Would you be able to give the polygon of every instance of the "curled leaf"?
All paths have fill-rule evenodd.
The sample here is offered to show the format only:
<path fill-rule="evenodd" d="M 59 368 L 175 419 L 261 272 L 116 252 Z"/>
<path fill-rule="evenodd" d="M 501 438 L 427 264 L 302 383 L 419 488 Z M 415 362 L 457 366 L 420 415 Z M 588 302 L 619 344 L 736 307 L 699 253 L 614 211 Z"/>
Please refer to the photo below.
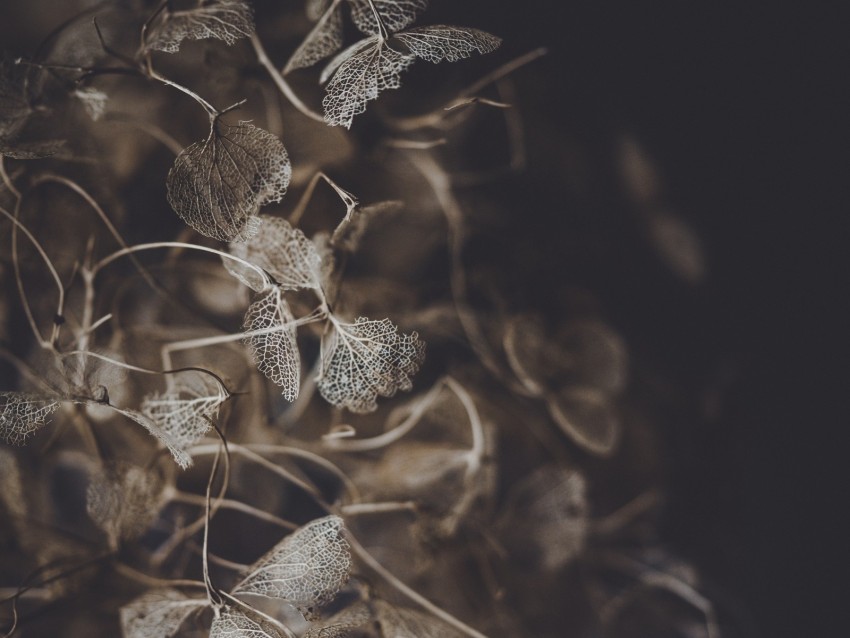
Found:
<path fill-rule="evenodd" d="M 501 39 L 488 33 L 475 29 L 443 25 L 436 25 L 416 28 L 395 34 L 396 38 L 405 44 L 413 55 L 432 63 L 438 63 L 444 60 L 452 62 L 469 57 L 475 53 L 485 54 L 494 51 L 501 44 Z"/>
<path fill-rule="evenodd" d="M 73 94 L 82 104 L 86 112 L 93 121 L 99 120 L 105 112 L 108 99 L 107 94 L 93 87 L 88 87 L 75 90 Z"/>
<path fill-rule="evenodd" d="M 180 627 L 189 616 L 207 606 L 207 599 L 190 598 L 178 590 L 172 589 L 162 589 L 147 592 L 120 609 L 120 621 L 124 638 L 170 638 L 178 632 Z"/>
<path fill-rule="evenodd" d="M 348 544 L 343 536 L 344 524 L 339 516 L 328 516 L 315 520 L 300 528 L 284 539 L 250 568 L 248 576 L 233 590 L 234 594 L 245 593 L 261 595 L 266 597 L 284 599 L 307 615 L 314 606 L 321 606 L 329 602 L 348 579 L 351 561 Z"/>
<path fill-rule="evenodd" d="M 352 633 L 367 626 L 373 618 L 368 606 L 362 602 L 358 602 L 344 609 L 325 621 L 312 623 L 304 638 L 347 638 L 354 635 L 361 635 Z"/>
<path fill-rule="evenodd" d="M 196 6 L 183 10 L 165 10 L 160 18 L 149 30 L 146 45 L 147 50 L 156 50 L 172 53 L 177 52 L 183 40 L 198 40 L 212 38 L 221 40 L 230 45 L 242 38 L 251 36 L 255 30 L 251 6 L 244 0 L 204 0 L 196 2 Z"/>
<path fill-rule="evenodd" d="M 258 218 L 258 232 L 246 242 L 234 242 L 230 244 L 229 251 L 232 255 L 257 266 L 269 273 L 277 284 L 285 290 L 294 290 L 304 288 L 318 289 L 321 285 L 322 273 L 322 258 L 315 244 L 299 229 L 292 227 L 286 219 L 261 214 Z M 225 258 L 224 265 L 229 272 L 258 293 L 266 288 L 266 283 L 255 271 L 237 262 Z"/>
<path fill-rule="evenodd" d="M 0 438 L 11 445 L 23 445 L 27 439 L 49 422 L 48 417 L 59 408 L 59 402 L 50 397 L 34 394 L 18 392 L 0 392 Z"/>
<path fill-rule="evenodd" d="M 601 456 L 607 456 L 613 452 L 620 437 L 621 425 L 617 414 L 609 398 L 602 391 L 590 387 L 579 386 L 566 388 L 546 400 L 550 415 L 566 434 L 577 444 L 589 452 Z"/>
<path fill-rule="evenodd" d="M 247 334 L 244 340 L 248 345 L 254 361 L 260 371 L 268 378 L 283 389 L 283 396 L 289 401 L 293 401 L 297 398 L 300 387 L 300 355 L 297 345 L 295 319 L 279 287 L 273 287 L 265 296 L 252 303 L 245 314 L 244 327 Z M 259 331 L 267 331 L 260 334 L 251 334 Z"/>
<path fill-rule="evenodd" d="M 415 21 L 419 13 L 426 9 L 428 5 L 428 0 L 372 0 L 375 7 L 385 28 L 392 33 L 405 28 Z M 348 0 L 351 8 L 352 19 L 357 27 L 361 31 L 370 35 L 377 35 L 380 30 L 378 22 L 368 0 Z"/>
<path fill-rule="evenodd" d="M 320 394 L 334 406 L 347 408 L 353 412 L 362 413 L 374 411 L 377 407 L 376 399 L 378 395 L 391 397 L 399 390 L 408 391 L 412 386 L 411 377 L 417 372 L 424 357 L 425 345 L 418 337 L 418 333 L 400 334 L 390 319 L 372 320 L 360 316 L 353 324 L 341 323 L 334 320 L 322 342 L 321 367 L 318 383 Z"/>
<path fill-rule="evenodd" d="M 227 398 L 219 384 L 209 375 L 195 372 L 181 373 L 170 385 L 166 392 L 145 396 L 141 406 L 141 413 L 153 422 L 160 433 L 171 449 L 184 450 L 194 444 L 211 429 L 211 420 L 216 418 L 220 406 Z"/>
<path fill-rule="evenodd" d="M 218 118 L 214 118 L 209 135 L 206 140 L 192 144 L 179 154 L 167 177 L 168 201 L 184 222 L 202 234 L 223 241 L 246 240 L 256 233 L 258 226 L 256 216 L 261 206 L 282 200 L 291 177 L 291 165 L 283 144 L 274 135 L 247 122 L 241 122 L 234 126 L 225 124 Z"/>
<path fill-rule="evenodd" d="M 164 485 L 162 478 L 155 470 L 145 470 L 139 467 L 123 463 L 116 463 L 101 467 L 91 476 L 87 492 L 87 510 L 90 517 L 108 535 L 111 547 L 117 547 L 120 540 L 128 540 L 138 537 L 156 517 L 159 512 Z"/>

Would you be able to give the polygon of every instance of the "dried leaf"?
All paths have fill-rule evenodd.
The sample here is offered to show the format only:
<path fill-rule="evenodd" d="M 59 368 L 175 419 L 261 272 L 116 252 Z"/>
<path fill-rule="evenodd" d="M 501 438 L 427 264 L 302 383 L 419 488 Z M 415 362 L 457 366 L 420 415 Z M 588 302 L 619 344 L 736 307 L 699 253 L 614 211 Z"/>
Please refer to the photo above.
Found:
<path fill-rule="evenodd" d="M 24 126 L 32 111 L 26 91 L 26 85 L 25 76 L 21 68 L 4 59 L 0 59 L 0 141 L 14 137 Z"/>
<path fill-rule="evenodd" d="M 48 417 L 59 408 L 59 402 L 52 398 L 41 395 L 18 392 L 0 392 L 0 438 L 12 445 L 23 445 L 27 439 L 49 422 Z"/>
<path fill-rule="evenodd" d="M 123 606 L 120 611 L 120 621 L 124 638 L 170 638 L 176 634 L 185 620 L 194 612 L 201 610 L 208 605 L 207 599 L 192 599 L 176 589 L 162 589 L 147 592 L 127 605 Z"/>
<path fill-rule="evenodd" d="M 64 140 L 13 141 L 5 140 L 7 141 L 0 141 L 0 154 L 13 159 L 24 160 L 40 159 L 57 155 L 64 145 Z"/>
<path fill-rule="evenodd" d="M 26 514 L 26 505 L 23 479 L 15 455 L 9 450 L 5 448 L 0 448 L 0 504 L 2 508 L 4 520 L 12 520 L 12 524 L 17 528 L 17 522 L 24 518 Z"/>
<path fill-rule="evenodd" d="M 333 0 L 306 0 L 305 12 L 309 20 L 315 21 L 319 19 L 325 12 L 331 4 Z"/>
<path fill-rule="evenodd" d="M 225 606 L 213 620 L 209 634 L 210 638 L 283 638 L 282 634 L 270 623 L 259 617 L 255 620 L 249 617 L 239 608 Z"/>
<path fill-rule="evenodd" d="M 260 372 L 281 388 L 283 396 L 289 401 L 293 401 L 297 398 L 300 387 L 300 355 L 297 345 L 295 319 L 279 287 L 273 287 L 265 296 L 252 303 L 246 312 L 243 328 L 249 333 L 264 330 L 271 330 L 263 334 L 252 334 L 244 339 Z"/>
<path fill-rule="evenodd" d="M 307 238 L 301 230 L 293 227 L 283 218 L 260 215 L 258 219 L 258 232 L 246 242 L 234 242 L 230 244 L 229 251 L 232 255 L 257 266 L 269 273 L 278 285 L 285 290 L 293 290 L 305 288 L 317 289 L 321 286 L 322 274 L 322 258 L 315 244 Z M 225 268 L 246 285 L 259 293 L 266 288 L 265 281 L 253 270 L 232 260 L 224 259 Z"/>
<path fill-rule="evenodd" d="M 606 456 L 612 453 L 620 437 L 620 421 L 609 399 L 602 391 L 589 387 L 579 386 L 566 388 L 546 400 L 550 415 L 566 434 L 577 444 L 589 452 L 601 456 Z"/>
<path fill-rule="evenodd" d="M 169 448 L 183 450 L 193 445 L 211 429 L 211 420 L 217 418 L 219 407 L 227 397 L 215 379 L 208 375 L 196 372 L 188 372 L 179 374 L 170 384 L 166 392 L 145 396 L 141 406 L 141 412 L 156 425 L 156 427 L 167 439 Z"/>
<path fill-rule="evenodd" d="M 222 241 L 246 240 L 258 231 L 256 216 L 261 206 L 282 200 L 291 177 L 291 166 L 285 149 L 279 139 L 270 133 L 243 121 L 232 127 L 215 117 L 208 138 L 184 149 L 177 158 L 167 178 L 168 198 L 170 204 L 185 222 L 200 233 Z"/>
<path fill-rule="evenodd" d="M 359 635 L 358 630 L 369 624 L 372 619 L 371 611 L 365 603 L 359 602 L 344 609 L 325 621 L 312 623 L 304 638 L 347 638 L 353 635 Z"/>
<path fill-rule="evenodd" d="M 509 494 L 504 512 L 498 524 L 505 537 L 505 543 L 516 559 L 529 573 L 542 568 L 548 572 L 555 571 L 567 565 L 583 550 L 588 532 L 589 519 L 585 480 L 582 474 L 548 466 L 539 469 L 516 484 Z"/>
<path fill-rule="evenodd" d="M 221 40 L 230 45 L 242 38 L 251 36 L 255 30 L 251 6 L 244 0 L 205 0 L 197 2 L 197 6 L 184 10 L 171 11 L 165 10 L 161 19 L 149 30 L 146 45 L 147 50 L 158 50 L 170 53 L 176 53 L 184 39 L 196 40 L 212 38 Z"/>
<path fill-rule="evenodd" d="M 94 121 L 99 120 L 105 112 L 108 99 L 107 94 L 93 87 L 88 87 L 75 90 L 73 94 L 82 104 L 90 118 Z"/>
<path fill-rule="evenodd" d="M 137 537 L 144 532 L 159 512 L 164 486 L 163 478 L 154 470 L 148 470 L 125 463 L 115 463 L 101 467 L 91 476 L 87 492 L 87 510 L 90 517 L 108 535 L 111 547 L 117 547 L 120 540 L 130 540 Z"/>
<path fill-rule="evenodd" d="M 413 63 L 414 56 L 402 53 L 392 48 L 379 36 L 373 36 L 356 43 L 341 53 L 329 63 L 323 72 L 320 81 L 324 82 L 329 76 L 334 75 L 327 85 L 327 93 L 323 101 L 326 121 L 330 124 L 350 127 L 354 116 L 364 112 L 368 101 L 376 99 L 383 90 L 400 88 L 400 73 Z"/>
<path fill-rule="evenodd" d="M 418 333 L 400 334 L 390 319 L 372 320 L 360 316 L 352 325 L 334 321 L 322 341 L 321 370 L 318 379 L 318 387 L 321 394 L 329 403 L 359 413 L 371 412 L 377 408 L 376 399 L 378 395 L 391 397 L 400 389 L 405 391 L 412 388 L 411 377 L 417 372 L 424 357 L 425 345 L 418 337 Z"/>
<path fill-rule="evenodd" d="M 141 412 L 135 410 L 124 408 L 116 408 L 116 411 L 142 426 L 163 445 L 167 448 L 174 458 L 176 463 L 183 469 L 186 469 L 192 465 L 192 458 L 186 451 L 186 443 L 178 436 L 174 436 L 164 430 L 152 419 Z"/>
<path fill-rule="evenodd" d="M 337 6 L 333 11 L 323 12 L 317 23 L 292 55 L 283 70 L 284 75 L 296 69 L 309 67 L 332 55 L 342 47 L 343 41 L 343 25 L 341 9 Z"/>
<path fill-rule="evenodd" d="M 348 579 L 351 561 L 348 544 L 343 536 L 344 524 L 339 516 L 328 516 L 313 521 L 289 535 L 251 567 L 249 575 L 233 590 L 234 594 L 251 593 L 273 598 L 284 599 L 308 615 L 314 606 L 321 606 L 331 601 L 341 587 Z"/>
<path fill-rule="evenodd" d="M 405 44 L 413 55 L 432 63 L 438 63 L 444 60 L 451 62 L 470 57 L 474 53 L 486 54 L 495 50 L 501 44 L 501 39 L 488 33 L 475 29 L 443 25 L 435 25 L 411 29 L 407 31 L 395 34 L 395 37 Z"/>
<path fill-rule="evenodd" d="M 373 0 L 374 5 L 386 29 L 391 33 L 404 29 L 415 21 L 419 13 L 425 10 L 428 5 L 428 0 Z M 375 35 L 379 33 L 379 26 L 368 0 L 348 0 L 351 8 L 352 20 L 361 31 L 370 35 Z"/>
<path fill-rule="evenodd" d="M 385 638 L 458 638 L 463 635 L 445 624 L 440 622 L 431 615 L 413 609 L 396 606 L 382 600 L 375 600 L 375 609 L 382 634 Z"/>

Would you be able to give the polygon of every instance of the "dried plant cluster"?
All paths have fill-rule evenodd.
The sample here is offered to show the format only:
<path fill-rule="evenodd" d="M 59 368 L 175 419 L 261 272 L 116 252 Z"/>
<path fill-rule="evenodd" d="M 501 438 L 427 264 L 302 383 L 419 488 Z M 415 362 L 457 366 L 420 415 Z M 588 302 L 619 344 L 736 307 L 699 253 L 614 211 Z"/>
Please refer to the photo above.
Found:
<path fill-rule="evenodd" d="M 641 453 L 640 419 L 630 394 L 628 347 L 616 330 L 587 308 L 556 322 L 500 293 L 497 282 L 479 291 L 464 249 L 476 232 L 468 196 L 518 171 L 523 115 L 510 100 L 512 78 L 543 51 L 474 60 L 499 48 L 500 38 L 473 27 L 429 24 L 427 0 L 298 0 L 254 8 L 247 0 L 149 1 L 89 3 L 25 52 L 9 52 L 0 65 L 1 360 L 10 382 L 0 393 L 0 631 L 10 635 L 81 636 L 253 638 L 650 635 L 657 623 L 680 636 L 720 636 L 721 623 L 694 570 L 659 542 L 653 527 L 661 495 L 646 482 L 631 492 L 606 483 L 607 467 L 627 460 L 626 441 Z M 463 167 L 479 131 L 504 146 L 504 164 Z M 457 62 L 443 86 L 417 74 L 417 62 Z M 407 69 L 415 94 L 397 90 Z"/>

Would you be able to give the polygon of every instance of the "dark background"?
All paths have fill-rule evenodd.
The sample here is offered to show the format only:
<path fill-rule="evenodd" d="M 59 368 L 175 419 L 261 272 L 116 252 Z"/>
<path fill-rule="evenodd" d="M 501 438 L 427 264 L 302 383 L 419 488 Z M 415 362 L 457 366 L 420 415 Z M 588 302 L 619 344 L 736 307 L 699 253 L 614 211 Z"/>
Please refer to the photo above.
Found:
<path fill-rule="evenodd" d="M 839 17 L 736 4 L 586 0 L 527 0 L 512 3 L 436 0 L 426 22 L 452 21 L 488 30 L 505 38 L 503 60 L 543 45 L 551 52 L 517 76 L 517 86 L 529 123 L 529 172 L 518 187 L 526 201 L 512 230 L 517 241 L 538 251 L 541 270 L 576 278 L 567 239 L 595 224 L 608 227 L 615 250 L 587 266 L 578 279 L 603 298 L 613 323 L 661 368 L 691 390 L 692 410 L 682 411 L 683 428 L 670 432 L 672 498 L 665 517 L 664 536 L 696 564 L 721 594 L 749 611 L 760 636 L 837 635 L 844 575 L 835 551 L 846 495 L 837 494 L 847 462 L 839 452 L 847 420 L 836 406 L 846 393 L 847 375 L 842 363 L 845 325 L 837 310 L 844 291 L 846 172 L 832 157 L 846 154 L 846 140 L 832 124 L 847 112 L 837 98 L 847 80 L 832 33 Z M 632 229 L 621 213 L 623 195 L 612 165 L 613 149 L 623 133 L 633 136 L 652 157 L 662 175 L 669 202 L 691 223 L 703 241 L 709 271 L 705 281 L 696 287 L 682 284 L 631 243 Z M 0 0 L 0 46 L 12 48 L 31 40 L 26 28 L 29 3 Z M 698 389 L 726 366 L 733 370 L 718 415 L 709 422 L 697 419 Z M 577 150 L 591 170 L 590 187 L 579 196 L 569 190 L 570 150 Z"/>

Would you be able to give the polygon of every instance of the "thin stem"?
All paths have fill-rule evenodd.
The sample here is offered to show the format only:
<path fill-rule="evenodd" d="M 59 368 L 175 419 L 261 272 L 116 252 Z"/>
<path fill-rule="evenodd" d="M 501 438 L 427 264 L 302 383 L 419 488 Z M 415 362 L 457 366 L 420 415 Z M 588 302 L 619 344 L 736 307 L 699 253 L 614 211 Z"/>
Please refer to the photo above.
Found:
<path fill-rule="evenodd" d="M 226 439 L 218 428 L 212 423 L 214 429 L 221 440 L 214 458 L 205 492 L 205 516 L 202 555 L 202 563 L 203 577 L 210 605 L 217 608 L 223 604 L 222 599 L 212 584 L 209 573 L 208 547 L 209 531 L 211 520 L 211 496 L 212 486 L 216 476 L 222 454 L 229 455 Z M 219 501 L 219 507 L 228 483 L 225 481 Z"/>
<path fill-rule="evenodd" d="M 176 156 L 182 152 L 183 146 L 174 138 L 164 130 L 155 124 L 136 119 L 131 116 L 119 113 L 109 113 L 104 116 L 104 121 L 123 124 L 133 127 L 145 133 L 166 147 L 170 152 Z"/>
<path fill-rule="evenodd" d="M 20 274 L 20 268 L 17 251 L 17 229 L 21 230 L 34 246 L 49 270 L 58 290 L 57 317 L 62 317 L 64 313 L 65 293 L 64 286 L 53 264 L 40 244 L 25 226 L 17 219 L 17 215 L 13 215 L 0 206 L 0 212 L 13 223 L 12 242 L 12 256 L 19 293 L 34 335 L 43 347 L 51 348 L 52 344 L 45 341 L 42 336 L 31 312 Z M 20 205 L 19 199 L 14 211 L 18 212 Z"/>
<path fill-rule="evenodd" d="M 405 501 L 403 502 L 360 503 L 341 506 L 340 513 L 344 516 L 354 516 L 404 511 L 417 512 L 419 507 L 415 501 Z"/>
<path fill-rule="evenodd" d="M 447 379 L 441 379 L 432 388 L 414 407 L 407 418 L 393 428 L 375 437 L 354 440 L 348 439 L 332 439 L 324 441 L 324 447 L 335 451 L 350 452 L 361 452 L 370 451 L 382 448 L 400 439 L 415 427 L 436 399 Z"/>
<path fill-rule="evenodd" d="M 309 108 L 295 93 L 291 87 L 269 58 L 258 36 L 255 33 L 251 35 L 251 42 L 259 62 L 266 70 L 283 95 L 285 96 L 296 109 L 309 118 L 313 120 L 324 124 L 325 120 L 323 116 Z"/>
<path fill-rule="evenodd" d="M 470 451 L 471 457 L 467 470 L 467 476 L 471 476 L 475 474 L 480 467 L 485 451 L 485 440 L 484 431 L 477 408 L 471 397 L 464 387 L 452 378 L 447 376 L 446 381 L 447 386 L 452 390 L 461 402 L 466 410 L 470 425 L 473 445 Z"/>
<path fill-rule="evenodd" d="M 132 580 L 151 587 L 182 587 L 205 588 L 205 582 L 183 579 L 165 579 L 154 577 L 139 571 L 132 567 L 123 563 L 116 562 L 113 566 L 116 573 Z"/>
<path fill-rule="evenodd" d="M 172 87 L 180 91 L 189 96 L 202 106 L 209 115 L 211 119 L 217 117 L 220 113 L 216 108 L 199 95 L 186 87 L 175 82 L 161 75 L 154 70 L 150 62 L 150 58 L 148 56 L 146 68 L 148 77 L 168 86 Z"/>
<path fill-rule="evenodd" d="M 346 532 L 346 537 L 351 548 L 361 561 L 386 581 L 389 585 L 433 615 L 471 638 L 487 638 L 486 636 L 466 624 L 436 605 L 404 583 L 380 564 L 359 542 L 351 533 Z"/>
<path fill-rule="evenodd" d="M 296 530 L 299 526 L 293 522 L 283 519 L 272 514 L 243 502 L 231 499 L 222 499 L 218 502 L 221 509 L 227 509 L 241 512 L 288 530 L 292 531 Z M 206 501 L 205 497 L 185 492 L 177 491 L 171 497 L 172 501 L 201 506 L 205 505 Z"/>
<path fill-rule="evenodd" d="M 0 155 L 0 177 L 5 185 L 15 198 L 16 200 L 20 200 L 22 196 L 15 186 L 7 172 L 5 168 L 5 156 Z"/>

